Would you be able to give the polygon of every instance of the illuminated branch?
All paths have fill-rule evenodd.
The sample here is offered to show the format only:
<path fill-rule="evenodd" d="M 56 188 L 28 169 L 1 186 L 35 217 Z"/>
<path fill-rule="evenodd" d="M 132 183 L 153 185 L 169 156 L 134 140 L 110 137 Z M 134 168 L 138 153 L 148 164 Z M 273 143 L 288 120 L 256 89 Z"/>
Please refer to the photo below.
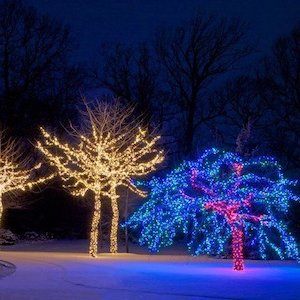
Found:
<path fill-rule="evenodd" d="M 30 158 L 25 155 L 20 143 L 15 140 L 10 138 L 6 139 L 2 131 L 0 131 L 0 227 L 1 223 L 3 210 L 2 196 L 6 193 L 13 193 L 19 190 L 28 190 L 32 188 L 36 185 L 43 183 L 48 180 L 54 177 L 54 175 L 50 175 L 45 177 L 41 177 L 37 179 L 33 178 L 33 173 L 41 167 L 41 164 L 38 164 L 30 168 L 29 169 L 30 162 Z"/>

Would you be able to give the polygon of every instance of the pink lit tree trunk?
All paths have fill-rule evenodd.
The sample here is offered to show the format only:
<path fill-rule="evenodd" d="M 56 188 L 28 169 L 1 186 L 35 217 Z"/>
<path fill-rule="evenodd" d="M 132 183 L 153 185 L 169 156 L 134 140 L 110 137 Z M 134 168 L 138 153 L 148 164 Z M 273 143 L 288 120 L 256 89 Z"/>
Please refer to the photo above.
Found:
<path fill-rule="evenodd" d="M 240 271 L 244 269 L 244 252 L 243 254 L 244 243 L 243 239 L 244 235 L 244 231 L 243 220 L 260 221 L 262 217 L 245 214 L 237 213 L 241 207 L 251 206 L 250 200 L 252 199 L 251 193 L 248 197 L 240 202 L 236 202 L 214 201 L 207 202 L 204 206 L 205 209 L 210 209 L 223 216 L 227 222 L 230 226 L 232 234 L 232 251 L 234 270 Z"/>
<path fill-rule="evenodd" d="M 197 184 L 197 177 L 198 173 L 197 170 L 192 170 L 191 183 L 192 187 L 196 190 L 200 191 L 205 194 L 211 197 L 211 200 L 204 204 L 204 209 L 210 209 L 214 211 L 218 214 L 223 216 L 229 225 L 231 229 L 232 237 L 232 254 L 233 258 L 234 270 L 240 271 L 244 269 L 244 255 L 243 251 L 244 245 L 244 220 L 259 221 L 261 220 L 261 216 L 257 216 L 241 213 L 239 212 L 241 208 L 250 207 L 253 196 L 251 193 L 244 199 L 237 201 L 232 200 L 231 197 L 240 184 L 240 180 L 241 174 L 243 170 L 243 165 L 239 163 L 233 163 L 232 168 L 236 175 L 237 180 L 232 189 L 227 191 L 228 198 L 225 200 L 219 200 L 218 194 L 212 189 L 207 187 L 202 184 Z"/>
<path fill-rule="evenodd" d="M 232 247 L 233 265 L 234 270 L 240 271 L 244 269 L 244 255 L 243 251 L 244 245 L 243 241 L 244 233 L 242 226 L 234 225 L 231 226 L 232 234 Z"/>

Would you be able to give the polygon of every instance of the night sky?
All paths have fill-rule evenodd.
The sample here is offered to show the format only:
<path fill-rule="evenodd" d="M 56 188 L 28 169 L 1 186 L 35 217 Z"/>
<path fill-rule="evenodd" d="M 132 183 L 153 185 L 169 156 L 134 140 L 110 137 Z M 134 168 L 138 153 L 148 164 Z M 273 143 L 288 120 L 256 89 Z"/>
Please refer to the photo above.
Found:
<path fill-rule="evenodd" d="M 209 12 L 229 17 L 239 17 L 250 24 L 251 34 L 258 42 L 258 49 L 265 52 L 277 37 L 290 31 L 292 27 L 300 21 L 300 0 L 294 0 L 181 0 L 69 0 L 28 0 L 26 2 L 36 7 L 40 12 L 49 14 L 70 25 L 79 45 L 76 57 L 82 60 L 93 59 L 101 42 L 121 42 L 132 43 L 142 41 L 150 41 L 157 26 L 162 25 L 175 25 L 190 17 L 197 8 L 202 8 Z"/>

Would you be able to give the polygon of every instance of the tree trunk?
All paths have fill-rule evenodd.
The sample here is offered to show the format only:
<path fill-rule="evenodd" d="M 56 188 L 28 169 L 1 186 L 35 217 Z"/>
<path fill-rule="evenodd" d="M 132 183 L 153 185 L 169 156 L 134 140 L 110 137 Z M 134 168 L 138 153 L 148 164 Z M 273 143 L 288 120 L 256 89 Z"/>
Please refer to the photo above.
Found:
<path fill-rule="evenodd" d="M 232 228 L 232 252 L 233 258 L 234 270 L 240 271 L 244 269 L 244 265 L 243 248 L 243 229 L 241 225 L 233 225 Z"/>
<path fill-rule="evenodd" d="M 194 129 L 194 121 L 196 108 L 195 99 L 191 100 L 189 104 L 190 106 L 188 109 L 187 119 L 186 130 L 184 140 L 185 145 L 184 150 L 184 154 L 187 155 L 191 155 L 193 152 L 193 146 L 195 130 Z"/>
<path fill-rule="evenodd" d="M 111 201 L 112 213 L 111 233 L 110 236 L 110 252 L 113 253 L 117 253 L 118 249 L 118 231 L 119 217 L 118 200 L 118 196 L 116 192 L 116 187 L 117 187 L 116 183 L 112 183 L 110 190 Z"/>
<path fill-rule="evenodd" d="M 2 193 L 0 193 L 0 229 L 2 226 L 2 216 L 3 210 L 2 197 Z"/>
<path fill-rule="evenodd" d="M 99 227 L 98 225 L 99 231 L 99 236 L 102 238 L 98 239 L 98 251 L 102 252 L 103 246 L 103 236 L 102 227 L 102 223 L 103 221 L 101 217 L 99 221 Z"/>
<path fill-rule="evenodd" d="M 125 230 L 125 245 L 126 253 L 129 253 L 128 235 L 128 228 L 126 225 Z M 128 214 L 128 190 L 126 191 L 125 208 L 125 223 L 127 222 Z"/>
<path fill-rule="evenodd" d="M 98 244 L 99 224 L 101 216 L 101 201 L 100 192 L 97 192 L 95 195 L 95 201 L 93 215 L 92 221 L 90 234 L 90 238 L 89 253 L 92 257 L 96 257 L 97 256 Z"/>

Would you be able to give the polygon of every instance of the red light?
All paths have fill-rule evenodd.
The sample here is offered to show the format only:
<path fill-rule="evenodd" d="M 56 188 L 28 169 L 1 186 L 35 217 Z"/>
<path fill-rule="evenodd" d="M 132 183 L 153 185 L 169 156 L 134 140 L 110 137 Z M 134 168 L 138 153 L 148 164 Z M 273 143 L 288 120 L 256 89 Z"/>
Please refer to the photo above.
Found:
<path fill-rule="evenodd" d="M 239 203 L 235 202 L 227 203 L 224 201 L 211 201 L 205 204 L 204 205 L 205 209 L 211 209 L 217 212 L 218 214 L 223 215 L 226 220 L 230 226 L 232 233 L 232 250 L 234 269 L 240 271 L 244 269 L 243 243 L 243 235 L 244 237 L 243 228 L 243 219 L 250 219 L 254 221 L 260 221 L 261 217 L 254 216 L 246 214 L 237 213 L 241 206 L 251 206 L 250 200 L 252 197 L 251 193 L 247 198 Z"/>

